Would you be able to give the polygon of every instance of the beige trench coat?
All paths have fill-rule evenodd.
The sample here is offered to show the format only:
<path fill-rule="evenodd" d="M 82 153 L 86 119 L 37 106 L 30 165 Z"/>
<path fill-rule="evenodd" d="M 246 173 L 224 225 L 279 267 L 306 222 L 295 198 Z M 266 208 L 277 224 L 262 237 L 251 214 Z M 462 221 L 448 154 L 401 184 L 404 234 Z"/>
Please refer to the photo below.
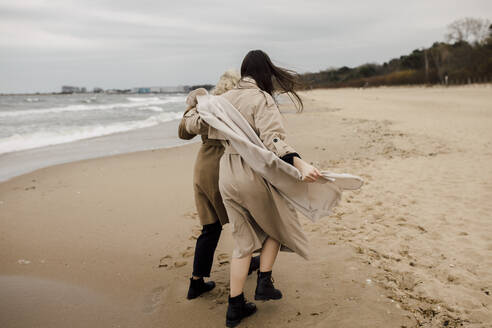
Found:
<path fill-rule="evenodd" d="M 267 148 L 259 136 L 266 131 L 260 128 L 260 133 L 254 130 L 251 124 L 244 116 L 225 96 L 209 96 L 205 89 L 196 89 L 194 95 L 198 102 L 196 107 L 201 119 L 210 125 L 209 136 L 222 140 L 226 147 L 225 154 L 221 160 L 220 179 L 219 185 L 227 206 L 229 202 L 233 210 L 228 209 L 235 235 L 236 247 L 234 254 L 248 254 L 252 245 L 260 243 L 266 238 L 265 234 L 278 240 L 281 244 L 303 256 L 307 257 L 303 245 L 303 234 L 298 223 L 296 209 L 308 218 L 314 221 L 331 214 L 331 210 L 340 200 L 342 191 L 359 189 L 364 182 L 360 177 L 345 173 L 339 174 L 327 171 L 321 171 L 321 177 L 314 183 L 303 183 L 301 173 L 293 166 L 280 159 L 277 153 Z M 222 162 L 227 155 L 233 162 L 239 155 L 241 167 L 233 168 L 234 164 L 230 165 L 229 180 L 238 180 L 246 174 L 246 179 L 236 185 L 228 192 L 230 196 L 226 201 L 222 180 Z M 254 113 L 265 122 L 276 127 L 282 119 L 274 113 Z M 284 142 L 277 149 L 293 150 L 285 142 L 279 128 L 272 140 L 274 144 Z M 260 221 L 256 219 L 266 214 L 275 213 L 269 217 L 271 222 Z M 266 198 L 266 204 L 260 202 Z M 245 228 L 241 232 L 238 226 Z M 271 100 L 267 95 L 265 101 Z M 247 172 L 241 175 L 241 170 Z"/>
<path fill-rule="evenodd" d="M 202 143 L 195 162 L 193 180 L 194 196 L 195 202 L 201 225 L 213 224 L 219 220 L 222 225 L 229 222 L 219 189 L 218 183 L 219 177 L 219 161 L 222 156 L 224 149 L 220 141 L 208 139 L 207 135 L 208 129 L 208 125 L 201 120 L 195 108 L 193 107 L 186 111 L 180 123 L 178 130 L 178 134 L 181 139 L 189 140 L 197 135 L 201 135 Z"/>
<path fill-rule="evenodd" d="M 308 255 L 308 242 L 293 206 L 277 193 L 271 192 L 271 186 L 245 162 L 241 156 L 224 140 L 225 151 L 220 161 L 219 186 L 227 213 L 232 226 L 232 233 L 235 243 L 233 257 L 240 258 L 259 250 L 269 235 L 282 244 L 281 250 L 293 251 L 306 259 Z M 258 87 L 253 79 L 247 78 L 241 80 L 237 88 L 229 91 L 221 96 L 228 100 L 245 118 L 266 147 L 279 157 L 296 151 L 285 142 L 286 134 L 281 113 L 272 97 Z M 218 131 L 210 128 L 209 138 L 225 139 Z M 273 206 L 282 202 L 285 206 Z"/>

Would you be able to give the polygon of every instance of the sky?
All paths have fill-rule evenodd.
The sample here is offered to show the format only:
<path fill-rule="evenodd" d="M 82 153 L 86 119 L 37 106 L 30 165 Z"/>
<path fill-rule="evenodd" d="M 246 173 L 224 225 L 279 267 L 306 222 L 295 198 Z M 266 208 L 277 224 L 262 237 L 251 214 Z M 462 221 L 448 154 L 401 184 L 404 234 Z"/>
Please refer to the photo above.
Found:
<path fill-rule="evenodd" d="M 242 59 L 249 50 L 262 49 L 270 55 L 274 63 L 301 72 L 316 72 L 330 67 L 355 66 L 369 62 L 382 63 L 418 48 L 430 46 L 434 41 L 443 41 L 447 25 L 458 18 L 469 17 L 492 19 L 492 0 L 417 0 L 409 1 L 389 0 L 353 1 L 349 0 L 301 1 L 211 0 L 207 1 L 89 0 L 0 0 L 0 93 L 45 92 L 60 91 L 61 85 L 110 88 L 128 88 L 142 86 L 167 86 L 209 83 L 215 84 L 222 72 L 230 68 L 239 69 Z"/>

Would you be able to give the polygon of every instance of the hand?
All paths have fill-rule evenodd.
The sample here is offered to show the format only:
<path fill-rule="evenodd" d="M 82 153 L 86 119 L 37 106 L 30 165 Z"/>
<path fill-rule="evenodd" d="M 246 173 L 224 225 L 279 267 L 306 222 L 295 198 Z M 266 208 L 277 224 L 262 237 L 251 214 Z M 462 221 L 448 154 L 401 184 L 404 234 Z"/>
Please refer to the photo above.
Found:
<path fill-rule="evenodd" d="M 295 167 L 299 170 L 302 176 L 302 181 L 307 182 L 309 183 L 314 182 L 321 176 L 321 174 L 318 169 L 299 158 L 298 157 L 294 157 L 294 161 L 293 163 Z"/>

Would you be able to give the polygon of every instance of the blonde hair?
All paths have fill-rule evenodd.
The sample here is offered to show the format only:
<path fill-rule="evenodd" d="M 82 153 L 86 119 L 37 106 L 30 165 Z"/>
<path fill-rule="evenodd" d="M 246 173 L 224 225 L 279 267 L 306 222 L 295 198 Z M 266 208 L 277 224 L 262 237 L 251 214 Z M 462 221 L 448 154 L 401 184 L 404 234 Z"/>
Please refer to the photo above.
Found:
<path fill-rule="evenodd" d="M 223 73 L 214 89 L 213 89 L 211 93 L 215 95 L 220 95 L 236 87 L 240 79 L 240 75 L 238 71 L 234 69 L 230 69 Z"/>

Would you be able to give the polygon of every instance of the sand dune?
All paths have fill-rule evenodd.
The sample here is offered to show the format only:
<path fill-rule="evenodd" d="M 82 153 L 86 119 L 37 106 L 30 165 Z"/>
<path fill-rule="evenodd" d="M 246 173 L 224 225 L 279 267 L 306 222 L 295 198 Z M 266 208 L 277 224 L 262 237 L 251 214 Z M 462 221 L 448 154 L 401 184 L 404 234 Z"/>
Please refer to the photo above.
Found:
<path fill-rule="evenodd" d="M 302 156 L 324 169 L 361 175 L 367 181 L 362 190 L 345 194 L 333 217 L 314 223 L 302 221 L 311 242 L 312 260 L 308 262 L 293 254 L 281 254 L 274 272 L 276 284 L 285 294 L 284 300 L 258 303 L 259 312 L 240 326 L 250 327 L 489 327 L 492 320 L 492 202 L 492 87 L 481 86 L 444 88 L 392 88 L 325 90 L 305 91 L 306 109 L 302 114 L 294 114 L 288 106 L 283 107 L 291 142 Z M 0 185 L 0 327 L 110 326 L 133 327 L 223 327 L 227 298 L 229 259 L 232 244 L 228 226 L 224 229 L 212 275 L 218 287 L 208 295 L 192 301 L 185 300 L 195 239 L 199 231 L 192 195 L 191 181 L 192 167 L 198 145 L 122 155 L 55 166 L 15 178 Z M 245 295 L 251 299 L 254 292 L 255 278 L 249 278 Z"/>

